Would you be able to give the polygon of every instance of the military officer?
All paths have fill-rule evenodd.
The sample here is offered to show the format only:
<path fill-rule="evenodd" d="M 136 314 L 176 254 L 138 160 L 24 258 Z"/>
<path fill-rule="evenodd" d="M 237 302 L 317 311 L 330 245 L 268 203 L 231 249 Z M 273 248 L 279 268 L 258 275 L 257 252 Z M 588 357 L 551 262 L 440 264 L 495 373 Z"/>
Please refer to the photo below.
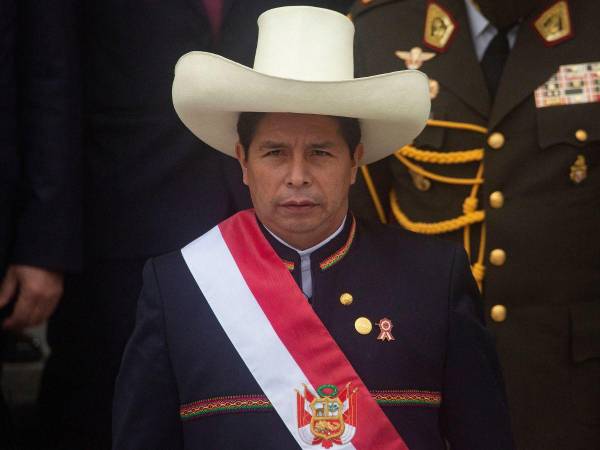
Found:
<path fill-rule="evenodd" d="M 344 15 L 322 8 L 300 7 L 274 8 L 260 16 L 258 46 L 253 70 L 208 52 L 191 52 L 177 62 L 173 87 L 173 105 L 184 124 L 208 145 L 240 160 L 243 182 L 249 186 L 254 210 L 241 211 L 180 250 L 152 260 L 146 266 L 136 326 L 125 352 L 114 398 L 114 449 L 309 449 L 332 448 L 383 450 L 430 449 L 477 450 L 509 450 L 513 447 L 503 390 L 493 346 L 476 306 L 477 291 L 464 251 L 456 244 L 413 236 L 381 225 L 365 226 L 348 211 L 348 193 L 362 159 L 372 162 L 389 154 L 397 141 L 409 142 L 422 130 L 429 111 L 427 78 L 415 70 L 353 80 L 352 24 Z M 355 101 L 370 92 L 370 102 Z"/>
<path fill-rule="evenodd" d="M 351 13 L 357 32 L 355 45 L 358 76 L 367 76 L 405 68 L 422 69 L 430 78 L 431 115 L 424 131 L 411 145 L 399 146 L 393 157 L 364 169 L 350 203 L 357 214 L 395 224 L 417 233 L 437 235 L 462 242 L 470 255 L 473 272 L 483 292 L 485 315 L 496 337 L 505 377 L 517 447 L 524 450 L 600 448 L 600 195 L 600 52 L 599 3 L 580 0 L 491 1 L 487 0 L 363 0 L 356 3 Z"/>

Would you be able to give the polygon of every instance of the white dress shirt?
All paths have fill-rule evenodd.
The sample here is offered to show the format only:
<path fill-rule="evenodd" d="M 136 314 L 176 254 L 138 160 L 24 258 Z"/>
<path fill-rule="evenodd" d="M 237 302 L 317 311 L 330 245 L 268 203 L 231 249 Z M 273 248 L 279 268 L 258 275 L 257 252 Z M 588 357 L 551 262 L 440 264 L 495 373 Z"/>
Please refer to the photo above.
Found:
<path fill-rule="evenodd" d="M 291 248 L 299 254 L 301 261 L 301 281 L 302 285 L 301 287 L 304 294 L 307 298 L 312 298 L 312 285 L 311 266 L 310 255 L 312 253 L 326 244 L 336 237 L 342 230 L 345 224 L 346 218 L 344 218 L 343 222 L 337 230 L 327 238 L 314 246 L 304 250 L 297 249 L 280 238 L 265 226 L 268 232 L 278 241 L 289 248 Z"/>

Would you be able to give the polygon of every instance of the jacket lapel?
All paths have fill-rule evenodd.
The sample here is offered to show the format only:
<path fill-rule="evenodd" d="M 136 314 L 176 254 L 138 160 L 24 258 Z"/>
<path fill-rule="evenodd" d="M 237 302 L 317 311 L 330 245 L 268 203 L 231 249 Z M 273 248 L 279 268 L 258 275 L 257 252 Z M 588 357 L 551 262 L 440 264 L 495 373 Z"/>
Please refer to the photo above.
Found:
<path fill-rule="evenodd" d="M 570 46 L 564 43 L 554 47 L 546 47 L 531 25 L 530 20 L 521 23 L 516 43 L 510 54 L 505 66 L 490 117 L 489 128 L 493 129 L 517 106 L 524 100 L 532 95 L 535 90 L 552 76 L 558 69 L 560 64 L 569 60 L 569 50 Z M 515 83 L 516 78 L 519 82 Z"/>
<path fill-rule="evenodd" d="M 471 36 L 470 28 L 465 6 L 462 0 L 448 0 L 437 2 L 453 15 L 457 23 L 457 28 L 454 32 L 453 40 L 450 44 L 446 53 L 441 53 L 426 63 L 425 70 L 430 78 L 438 81 L 469 105 L 485 118 L 488 119 L 490 108 L 490 99 L 479 63 L 477 60 Z"/>

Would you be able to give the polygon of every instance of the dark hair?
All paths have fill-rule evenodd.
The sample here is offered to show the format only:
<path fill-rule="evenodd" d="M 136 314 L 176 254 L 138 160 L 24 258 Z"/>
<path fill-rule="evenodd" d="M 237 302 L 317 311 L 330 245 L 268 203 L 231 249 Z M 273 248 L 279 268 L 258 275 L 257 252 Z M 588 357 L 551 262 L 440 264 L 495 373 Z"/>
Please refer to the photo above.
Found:
<path fill-rule="evenodd" d="M 248 150 L 256 132 L 256 130 L 260 122 L 267 113 L 263 112 L 242 112 L 239 116 L 237 124 L 237 129 L 239 140 L 245 151 L 246 159 L 248 154 Z M 350 152 L 350 156 L 353 157 L 356 148 L 361 140 L 361 130 L 359 120 L 355 118 L 336 116 L 329 116 L 338 122 L 340 133 L 348 146 Z"/>

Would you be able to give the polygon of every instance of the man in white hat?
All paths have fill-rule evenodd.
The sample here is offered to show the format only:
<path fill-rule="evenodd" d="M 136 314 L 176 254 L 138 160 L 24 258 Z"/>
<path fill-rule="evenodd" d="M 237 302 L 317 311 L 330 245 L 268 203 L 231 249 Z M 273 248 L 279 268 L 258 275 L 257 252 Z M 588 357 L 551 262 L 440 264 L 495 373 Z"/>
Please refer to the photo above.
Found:
<path fill-rule="evenodd" d="M 271 10 L 259 17 L 260 34 L 253 70 L 212 54 L 195 52 L 183 56 L 176 67 L 173 94 L 175 109 L 188 128 L 211 146 L 238 159 L 255 208 L 229 218 L 181 250 L 155 259 L 146 265 L 136 327 L 125 353 L 115 395 L 113 422 L 114 449 L 291 449 L 295 448 L 398 449 L 509 450 L 513 447 L 501 376 L 491 338 L 483 326 L 477 292 L 464 251 L 453 244 L 421 238 L 387 228 L 359 223 L 348 210 L 348 191 L 360 164 L 390 155 L 399 143 L 411 141 L 423 128 L 429 109 L 427 77 L 415 70 L 353 80 L 352 46 L 353 26 L 345 16 L 319 8 L 291 7 Z"/>

